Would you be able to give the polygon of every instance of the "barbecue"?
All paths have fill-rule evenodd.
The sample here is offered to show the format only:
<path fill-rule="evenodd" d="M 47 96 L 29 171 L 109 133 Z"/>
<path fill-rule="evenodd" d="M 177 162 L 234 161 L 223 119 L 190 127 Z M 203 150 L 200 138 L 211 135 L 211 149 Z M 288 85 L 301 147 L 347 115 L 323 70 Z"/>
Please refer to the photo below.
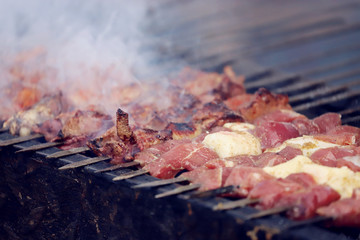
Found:
<path fill-rule="evenodd" d="M 96 66 L 85 76 L 94 81 L 83 89 L 61 82 L 55 88 L 43 83 L 50 76 L 56 78 L 56 73 L 42 62 L 47 56 L 46 48 L 36 48 L 18 55 L 9 69 L 11 84 L 4 85 L 2 96 L 7 96 L 0 118 L 3 124 L 0 135 L 2 184 L 1 207 L 3 212 L 1 234 L 11 239 L 32 238 L 85 238 L 89 239 L 108 238 L 133 239 L 157 238 L 164 239 L 231 239 L 247 237 L 251 239 L 323 239 L 355 239 L 359 237 L 359 146 L 360 140 L 359 119 L 359 70 L 358 22 L 359 4 L 350 1 L 327 4 L 315 1 L 312 5 L 313 10 L 298 3 L 287 3 L 279 8 L 288 10 L 276 17 L 274 6 L 258 2 L 246 4 L 228 0 L 222 7 L 211 1 L 208 6 L 218 6 L 217 12 L 196 0 L 180 5 L 170 0 L 153 2 L 147 16 L 153 25 L 148 30 L 149 38 L 154 37 L 171 42 L 169 49 L 160 43 L 142 46 L 141 50 L 155 58 L 148 72 L 133 68 L 138 79 L 167 77 L 166 83 L 125 81 L 113 86 L 110 79 L 120 72 L 112 66 L 107 66 L 104 74 Z M 228 24 L 237 19 L 237 14 L 223 18 L 224 14 L 238 11 L 243 14 L 244 25 Z M 264 19 L 251 19 L 243 9 L 249 9 L 264 15 Z M 181 16 L 184 10 L 188 14 L 178 22 L 171 20 L 172 14 Z M 97 86 L 111 86 L 111 92 L 98 91 Z M 173 67 L 183 61 L 190 66 L 180 69 Z M 197 47 L 191 35 L 204 43 Z M 38 69 L 29 67 L 33 61 L 41 65 Z M 121 76 L 125 76 L 129 69 L 120 69 Z M 169 18 L 168 22 L 157 22 L 163 18 Z M 169 23 L 175 31 L 168 31 Z"/>

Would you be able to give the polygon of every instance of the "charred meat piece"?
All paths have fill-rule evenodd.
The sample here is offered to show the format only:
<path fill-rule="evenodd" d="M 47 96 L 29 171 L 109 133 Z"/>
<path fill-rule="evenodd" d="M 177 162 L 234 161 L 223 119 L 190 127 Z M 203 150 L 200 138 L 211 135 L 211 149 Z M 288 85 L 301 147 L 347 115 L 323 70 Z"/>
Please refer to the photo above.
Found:
<path fill-rule="evenodd" d="M 110 116 L 96 111 L 89 111 L 91 110 L 84 111 L 78 110 L 71 116 L 67 118 L 58 134 L 58 136 L 51 141 L 57 141 L 61 140 L 65 143 L 60 147 L 65 150 L 70 148 L 82 146 L 86 145 L 87 141 L 103 133 L 108 129 L 114 125 L 114 124 Z"/>
<path fill-rule="evenodd" d="M 96 154 L 100 156 L 108 156 L 112 158 L 112 163 L 116 164 L 119 163 L 124 162 L 124 160 L 134 160 L 132 155 L 139 151 L 136 147 L 128 142 L 123 142 L 118 136 L 116 127 L 112 127 L 107 131 L 102 136 L 89 141 L 87 144 L 90 149 Z"/>
<path fill-rule="evenodd" d="M 167 130 L 158 131 L 149 129 L 143 129 L 139 128 L 133 129 L 130 126 L 129 121 L 129 117 L 127 113 L 120 109 L 118 109 L 116 117 L 116 125 L 110 129 L 104 134 L 88 142 L 88 146 L 98 155 L 107 156 L 112 157 L 112 163 L 119 163 L 124 161 L 129 161 L 134 159 L 134 155 L 138 152 L 165 141 L 171 139 L 171 132 Z"/>
<path fill-rule="evenodd" d="M 116 113 L 116 127 L 117 135 L 119 138 L 121 140 L 125 142 L 129 141 L 132 137 L 133 133 L 129 125 L 129 118 L 128 114 L 119 108 Z"/>
<path fill-rule="evenodd" d="M 61 93 L 58 93 L 53 95 L 49 95 L 45 97 L 39 102 L 29 109 L 24 111 L 19 112 L 6 121 L 2 126 L 10 129 L 10 134 L 17 134 L 21 136 L 25 136 L 30 134 L 35 126 L 41 124 L 46 121 L 53 119 L 57 116 L 62 112 L 67 110 L 67 105 Z"/>
<path fill-rule="evenodd" d="M 156 145 L 165 141 L 172 139 L 172 134 L 171 130 L 162 130 L 158 131 L 150 129 L 142 129 L 138 128 L 133 131 L 134 140 L 141 151 L 142 151 L 149 148 L 154 145 Z"/>
<path fill-rule="evenodd" d="M 222 100 L 230 98 L 236 95 L 245 93 L 245 89 L 243 83 L 245 78 L 241 77 L 236 77 L 234 71 L 229 67 L 224 67 L 224 74 L 212 73 L 207 73 L 199 71 L 194 70 L 189 68 L 184 69 L 172 82 L 175 85 L 181 87 L 181 89 L 184 89 L 189 93 L 197 97 L 200 101 L 204 103 L 209 102 L 215 100 Z"/>
<path fill-rule="evenodd" d="M 241 113 L 245 120 L 249 122 L 253 122 L 257 118 L 261 116 L 276 110 L 282 109 L 286 109 L 291 110 L 291 107 L 288 102 L 288 97 L 284 95 L 278 94 L 274 94 L 264 88 L 260 88 L 255 94 L 251 95 L 240 95 L 234 97 L 235 99 L 229 99 L 225 102 L 228 107 L 233 110 Z M 236 101 L 236 98 L 240 98 L 240 100 Z"/>
<path fill-rule="evenodd" d="M 243 117 L 239 114 L 229 109 L 221 102 L 211 102 L 206 104 L 201 108 L 197 111 L 193 117 L 194 122 L 200 124 L 201 124 L 202 128 L 206 130 L 212 129 L 213 128 L 217 126 L 223 126 L 225 123 L 230 122 L 242 122 L 244 121 Z"/>
<path fill-rule="evenodd" d="M 200 135 L 202 131 L 201 130 L 199 126 L 192 123 L 174 123 L 172 122 L 167 125 L 166 130 L 170 131 L 172 134 L 172 138 L 175 139 L 182 139 L 186 138 L 188 139 L 192 139 Z"/>
<path fill-rule="evenodd" d="M 35 133 L 39 133 L 43 135 L 47 141 L 53 141 L 56 137 L 57 139 L 58 135 L 62 128 L 64 123 L 62 122 L 62 118 L 56 117 L 58 118 L 50 119 L 45 121 L 41 124 L 39 126 L 35 126 L 33 129 L 33 130 Z"/>

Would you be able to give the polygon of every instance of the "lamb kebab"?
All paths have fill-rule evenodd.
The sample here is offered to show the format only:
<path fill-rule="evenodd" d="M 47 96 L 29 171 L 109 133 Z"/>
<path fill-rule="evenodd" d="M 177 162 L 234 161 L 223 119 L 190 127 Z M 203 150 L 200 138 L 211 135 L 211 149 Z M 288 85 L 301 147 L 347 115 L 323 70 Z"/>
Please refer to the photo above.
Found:
<path fill-rule="evenodd" d="M 263 151 L 271 147 L 280 147 L 286 140 L 295 138 L 306 134 L 324 134 L 318 138 L 326 138 L 330 136 L 327 132 L 338 125 L 337 116 L 332 115 L 335 121 L 329 120 L 324 127 L 319 126 L 316 120 L 310 121 L 300 115 L 294 114 L 290 117 L 285 114 L 285 120 L 279 121 L 274 121 L 271 116 L 262 120 L 258 119 L 265 113 L 272 112 L 281 109 L 280 113 L 286 113 L 285 109 L 291 109 L 288 104 L 286 98 L 280 95 L 273 95 L 265 90 L 260 90 L 254 95 L 245 94 L 240 87 L 235 91 L 227 86 L 233 86 L 233 82 L 227 80 L 228 85 L 224 86 L 219 80 L 213 80 L 218 87 L 214 94 L 208 91 L 197 93 L 195 100 L 189 101 L 189 106 L 182 109 L 185 111 L 174 111 L 182 114 L 163 114 L 169 110 L 161 112 L 160 116 L 166 115 L 168 119 L 182 122 L 192 120 L 194 124 L 187 122 L 187 126 L 193 126 L 193 129 L 198 129 L 200 124 L 201 132 L 211 130 L 222 125 L 226 122 L 233 122 L 234 118 L 241 122 L 244 119 L 257 125 L 252 135 L 259 139 L 255 148 L 257 152 L 246 152 L 243 154 L 249 154 L 258 155 Z M 117 119 L 117 127 L 108 131 L 109 138 L 101 137 L 101 143 L 107 144 L 107 139 L 119 145 L 120 152 L 116 152 L 111 156 L 118 156 L 119 161 L 126 159 L 130 159 L 137 152 L 146 150 L 154 145 L 159 144 L 158 131 L 167 130 L 171 130 L 171 137 L 161 139 L 165 142 L 174 137 L 173 133 L 174 129 L 174 124 L 166 121 L 161 121 L 163 117 L 151 119 L 149 122 L 141 122 L 145 126 L 152 126 L 148 129 L 144 128 L 129 128 L 127 117 Z M 190 152 L 201 153 L 201 148 L 208 152 L 210 157 L 198 165 L 192 165 L 187 161 L 177 167 L 171 169 L 171 171 L 178 171 L 185 169 L 194 171 L 205 163 L 220 158 L 228 157 L 227 154 L 219 156 L 220 150 L 213 144 L 214 140 L 204 138 L 206 145 L 194 145 L 194 143 L 185 143 L 186 147 L 190 148 Z M 221 130 L 213 133 L 215 137 L 233 135 L 232 131 Z M 345 134 L 341 144 L 355 144 L 357 140 L 349 137 Z M 213 114 L 213 109 L 221 105 L 219 101 L 225 101 L 225 108 L 220 109 L 217 114 Z M 200 113 L 194 113 L 190 106 L 196 106 L 197 109 L 202 106 Z M 248 139 L 252 137 L 246 131 L 239 131 L 246 134 Z M 171 177 L 175 174 L 173 172 L 165 176 L 165 178 Z M 226 80 L 232 79 L 232 75 L 228 73 Z M 114 147 L 110 145 L 107 149 L 113 151 Z M 122 111 L 117 115 L 121 116 L 126 115 Z M 103 146 L 95 145 L 95 149 L 99 149 Z M 69 131 L 70 138 L 76 137 Z M 109 154 L 109 152 L 105 152 L 99 151 L 100 154 Z M 189 89 L 197 89 L 189 84 Z M 154 138 L 148 138 L 148 136 L 157 136 Z M 233 112 L 226 110 L 226 108 L 235 111 Z M 141 106 L 146 111 L 146 106 Z M 194 99 L 190 95 L 188 99 Z M 249 99 L 251 104 L 246 103 Z M 269 151 L 267 155 L 272 156 Z M 217 155 L 210 151 L 215 151 Z M 204 105 L 198 105 L 206 102 Z M 236 154 L 242 154 L 237 151 Z M 210 98 L 211 102 L 207 102 Z M 151 129 L 157 128 L 161 130 Z M 145 167 L 149 167 L 148 163 Z M 268 98 L 273 100 L 269 101 Z"/>
<path fill-rule="evenodd" d="M 219 168 L 211 170 L 207 169 L 202 172 L 208 172 L 202 176 L 198 173 L 202 170 L 199 168 L 194 170 L 187 173 L 181 175 L 186 178 L 191 179 L 192 182 L 197 183 L 202 182 L 202 190 L 216 188 L 224 184 L 223 179 L 227 179 L 223 177 L 229 169 L 225 168 Z M 305 208 L 308 209 L 313 209 L 306 212 L 305 216 L 299 216 L 296 218 L 312 217 L 317 207 L 321 206 L 323 204 L 327 204 L 338 199 L 339 195 L 332 189 L 328 187 L 324 186 L 318 186 L 306 191 L 301 191 L 295 194 L 286 195 L 288 196 L 282 201 L 282 205 L 286 203 L 286 199 L 290 199 L 288 202 L 291 202 L 292 196 L 296 196 L 300 199 L 305 198 L 314 198 L 318 194 L 324 194 L 330 198 L 324 198 L 324 202 L 319 201 L 316 206 Z M 326 114 L 335 120 L 333 125 L 337 126 L 338 124 L 336 120 L 338 116 Z M 331 143 L 322 142 L 320 142 L 326 146 L 321 146 L 319 151 L 326 148 L 323 147 L 331 146 Z M 313 149 L 305 149 L 308 154 L 315 151 L 317 148 L 313 146 Z M 315 121 L 319 122 L 326 117 L 326 115 L 316 119 Z M 213 177 L 207 177 L 208 181 L 205 183 L 204 178 L 208 175 Z M 244 173 L 249 172 L 249 169 L 242 174 L 238 174 L 244 176 Z M 306 146 L 306 141 L 302 143 Z M 215 179 L 214 181 L 210 181 L 209 179 Z M 298 141 L 305 140 L 300 138 Z M 239 181 L 234 181 L 235 183 L 239 183 Z M 299 144 L 298 144 L 298 146 L 303 146 Z M 311 141 L 314 139 L 312 137 Z M 266 153 L 271 153 L 270 151 Z"/>

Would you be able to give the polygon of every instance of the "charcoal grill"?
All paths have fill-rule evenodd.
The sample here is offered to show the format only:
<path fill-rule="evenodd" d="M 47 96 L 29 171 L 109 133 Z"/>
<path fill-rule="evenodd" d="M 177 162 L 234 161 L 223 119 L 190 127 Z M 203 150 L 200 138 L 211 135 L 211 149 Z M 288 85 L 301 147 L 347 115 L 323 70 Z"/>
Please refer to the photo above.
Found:
<path fill-rule="evenodd" d="M 154 59 L 152 71 L 148 72 L 149 76 L 165 75 L 175 70 L 172 63 L 180 63 L 212 71 L 221 71 L 224 66 L 231 65 L 238 74 L 245 74 L 247 91 L 252 92 L 259 87 L 265 87 L 275 92 L 288 94 L 291 103 L 295 110 L 311 118 L 328 111 L 342 113 L 343 123 L 359 127 L 360 95 L 360 4 L 356 1 L 256 1 L 207 1 L 191 0 L 185 1 L 161 0 L 153 3 L 149 12 L 148 25 L 142 26 L 148 31 L 149 37 L 157 40 L 155 45 L 143 45 L 144 52 L 158 57 Z M 217 197 L 199 198 L 189 198 L 187 193 L 156 200 L 155 195 L 176 188 L 177 183 L 153 189 L 131 189 L 135 185 L 157 180 L 147 174 L 120 181 L 113 182 L 114 177 L 137 170 L 135 166 L 104 172 L 100 172 L 111 165 L 104 159 L 100 162 L 83 167 L 64 171 L 57 170 L 66 164 L 78 162 L 94 157 L 87 149 L 75 154 L 51 160 L 47 156 L 60 151 L 56 146 L 40 150 L 15 154 L 16 151 L 45 142 L 43 138 L 37 136 L 33 139 L 1 147 L 0 188 L 1 227 L 0 234 L 5 239 L 294 239 L 360 239 L 360 230 L 352 228 L 328 228 L 323 218 L 314 218 L 307 221 L 294 222 L 279 214 L 270 215 L 263 218 L 247 220 L 248 216 L 258 211 L 249 206 L 221 212 L 211 210 L 219 202 L 230 202 L 235 200 Z M 14 139 L 8 132 L 0 132 L 0 140 Z"/>

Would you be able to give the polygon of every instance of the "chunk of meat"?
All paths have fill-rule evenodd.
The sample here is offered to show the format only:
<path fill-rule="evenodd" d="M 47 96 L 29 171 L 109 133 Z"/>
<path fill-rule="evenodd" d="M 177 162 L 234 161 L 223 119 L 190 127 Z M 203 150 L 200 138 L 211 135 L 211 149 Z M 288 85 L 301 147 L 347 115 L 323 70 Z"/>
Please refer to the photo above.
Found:
<path fill-rule="evenodd" d="M 285 195 L 277 201 L 275 203 L 274 207 L 287 206 L 293 207 L 287 211 L 287 216 L 293 219 L 302 220 L 310 218 L 316 215 L 316 210 L 321 207 L 329 205 L 331 203 L 336 201 L 340 199 L 340 194 L 330 187 L 326 185 L 317 185 L 299 192 Z"/>
<path fill-rule="evenodd" d="M 360 227 L 360 197 L 359 199 L 360 194 L 358 194 L 359 190 L 355 189 L 353 194 L 351 198 L 342 199 L 338 201 L 334 202 L 327 206 L 322 207 L 316 210 L 318 214 L 324 216 L 331 217 L 334 219 L 332 223 L 337 226 Z"/>
<path fill-rule="evenodd" d="M 191 140 L 185 139 L 181 140 L 168 140 L 159 144 L 154 145 L 147 149 L 136 154 L 135 156 L 135 160 L 141 164 L 141 166 L 143 166 L 152 162 L 160 158 L 162 154 L 163 154 L 175 147 L 175 146 L 180 145 L 191 142 Z"/>
<path fill-rule="evenodd" d="M 142 151 L 149 148 L 150 147 L 172 139 L 172 135 L 171 131 L 165 130 L 160 130 L 160 131 L 149 129 L 138 129 L 140 128 L 133 130 L 133 133 L 134 139 L 138 146 L 141 151 Z"/>
<path fill-rule="evenodd" d="M 260 116 L 254 120 L 254 124 L 257 125 L 261 123 L 262 122 L 270 122 L 268 121 L 275 122 L 286 122 L 290 123 L 296 120 L 301 119 L 308 119 L 303 115 L 298 113 L 292 110 L 284 109 L 278 109 Z"/>
<path fill-rule="evenodd" d="M 212 73 L 206 73 L 188 68 L 186 68 L 174 79 L 172 81 L 173 84 L 180 87 L 195 96 L 203 102 L 207 102 L 212 101 L 216 99 L 227 99 L 233 96 L 245 93 L 245 89 L 243 84 L 244 80 L 244 76 L 237 77 L 231 68 L 228 66 L 224 68 L 224 74 Z"/>
<path fill-rule="evenodd" d="M 83 111 L 79 110 L 72 114 L 74 115 L 68 117 L 58 134 L 57 138 L 51 140 L 54 141 L 61 140 L 65 142 L 61 147 L 63 150 L 68 149 L 76 147 L 84 146 L 88 140 L 92 139 L 97 136 L 103 133 L 108 129 L 112 127 L 114 124 L 110 116 L 97 111 Z"/>
<path fill-rule="evenodd" d="M 247 196 L 251 189 L 253 189 L 256 185 L 265 180 L 269 180 L 275 178 L 265 172 L 261 169 L 260 168 L 248 167 L 237 166 L 233 168 L 232 169 L 228 177 L 225 182 L 224 186 L 231 186 L 229 185 L 237 186 L 241 186 L 235 192 L 231 193 L 232 196 L 236 196 L 243 197 Z"/>
<path fill-rule="evenodd" d="M 290 175 L 283 179 L 281 178 L 265 180 L 256 185 L 250 192 L 248 196 L 250 198 L 261 199 L 260 206 L 265 209 L 274 207 L 277 201 L 287 194 L 291 194 L 312 186 L 316 185 L 315 181 L 311 175 L 304 173 L 295 173 Z"/>
<path fill-rule="evenodd" d="M 196 184 L 201 184 L 200 188 L 197 190 L 201 191 L 205 191 L 215 189 L 221 187 L 223 182 L 223 168 L 210 169 L 202 167 L 195 169 L 193 171 L 185 172 L 179 176 L 188 179 L 191 183 Z"/>
<path fill-rule="evenodd" d="M 53 118 L 55 119 L 50 119 L 43 122 L 40 126 L 36 126 L 33 128 L 33 132 L 43 134 L 45 138 L 47 141 L 51 141 L 55 139 L 58 135 L 63 126 L 63 122 L 58 118 Z"/>
<path fill-rule="evenodd" d="M 251 94 L 242 94 L 230 98 L 224 101 L 225 105 L 230 109 L 234 111 L 238 111 L 240 106 L 244 106 L 246 103 L 250 102 L 253 97 L 253 95 Z"/>
<path fill-rule="evenodd" d="M 286 140 L 291 138 L 295 138 L 300 136 L 300 135 L 296 128 L 290 123 L 282 122 L 261 122 L 261 124 L 256 127 L 254 131 L 255 136 L 256 136 L 261 140 L 261 144 L 263 149 L 272 148 L 278 146 Z"/>
<path fill-rule="evenodd" d="M 313 119 L 313 122 L 319 127 L 320 133 L 326 133 L 335 128 L 336 127 L 341 125 L 341 116 L 340 114 L 332 113 L 326 113 L 322 115 Z"/>
<path fill-rule="evenodd" d="M 277 153 L 279 155 L 285 158 L 287 161 L 290 160 L 299 155 L 301 155 L 303 154 L 301 149 L 289 146 L 286 146 L 286 147 Z M 270 166 L 269 164 L 266 166 Z M 273 164 L 272 166 L 274 166 Z"/>
<path fill-rule="evenodd" d="M 87 142 L 87 146 L 97 155 L 102 156 L 107 156 L 112 158 L 111 163 L 116 164 L 124 162 L 124 160 L 127 161 L 133 160 L 134 156 L 139 150 L 136 145 L 132 144 L 128 142 L 123 142 L 118 136 L 116 127 L 112 127 L 101 136 Z"/>
<path fill-rule="evenodd" d="M 317 135 L 316 134 L 315 138 L 325 141 L 341 145 L 351 145 L 360 146 L 360 129 L 356 127 L 344 125 L 340 126 L 336 126 L 332 129 L 328 130 L 326 133 Z"/>
<path fill-rule="evenodd" d="M 351 170 L 356 171 L 360 171 L 360 147 L 330 147 L 332 148 L 328 148 L 320 149 L 313 153 L 310 158 L 314 162 L 325 166 L 334 167 L 339 167 L 346 166 L 350 168 Z"/>
<path fill-rule="evenodd" d="M 293 119 L 292 123 L 299 133 L 300 136 L 307 135 L 313 135 L 318 134 L 320 133 L 320 129 L 318 125 L 313 122 L 315 121 L 305 118 L 298 118 L 294 120 Z"/>
<path fill-rule="evenodd" d="M 244 120 L 242 116 L 240 114 L 233 111 L 229 109 L 225 106 L 223 102 L 213 101 L 203 105 L 203 107 L 197 110 L 193 117 L 194 122 L 201 125 L 203 129 L 209 130 L 213 128 L 218 126 L 222 126 L 226 123 L 231 122 L 243 122 Z"/>
<path fill-rule="evenodd" d="M 180 171 L 184 169 L 188 170 L 192 170 L 198 167 L 204 165 L 208 161 L 219 157 L 216 152 L 208 148 L 202 144 L 194 143 L 186 143 L 173 147 L 172 149 L 161 155 L 161 158 L 146 165 L 143 169 L 149 170 L 152 176 L 165 179 L 173 177 Z"/>
<path fill-rule="evenodd" d="M 50 95 L 46 96 L 43 98 L 36 104 L 29 109 L 24 111 L 20 111 L 7 120 L 2 126 L 9 129 L 11 134 L 16 135 L 24 136 L 28 135 L 32 132 L 34 127 L 41 124 L 46 121 L 54 118 L 62 112 L 66 112 L 68 106 L 66 102 L 61 93 L 56 93 L 58 94 Z"/>
<path fill-rule="evenodd" d="M 171 122 L 164 128 L 172 133 L 172 138 L 175 139 L 181 139 L 185 138 L 192 139 L 200 135 L 202 131 L 201 130 L 200 126 L 193 123 L 175 123 Z"/>
<path fill-rule="evenodd" d="M 257 118 L 273 111 L 281 109 L 285 109 L 292 110 L 288 102 L 288 97 L 284 95 L 278 94 L 274 94 L 264 88 L 260 88 L 252 97 L 250 101 L 238 106 L 237 110 L 241 113 L 245 120 L 249 122 L 253 122 Z"/>
<path fill-rule="evenodd" d="M 23 88 L 18 92 L 14 101 L 18 108 L 23 109 L 27 109 L 31 107 L 39 101 L 42 96 L 41 92 L 37 89 L 32 87 L 26 87 L 24 88 Z"/>

